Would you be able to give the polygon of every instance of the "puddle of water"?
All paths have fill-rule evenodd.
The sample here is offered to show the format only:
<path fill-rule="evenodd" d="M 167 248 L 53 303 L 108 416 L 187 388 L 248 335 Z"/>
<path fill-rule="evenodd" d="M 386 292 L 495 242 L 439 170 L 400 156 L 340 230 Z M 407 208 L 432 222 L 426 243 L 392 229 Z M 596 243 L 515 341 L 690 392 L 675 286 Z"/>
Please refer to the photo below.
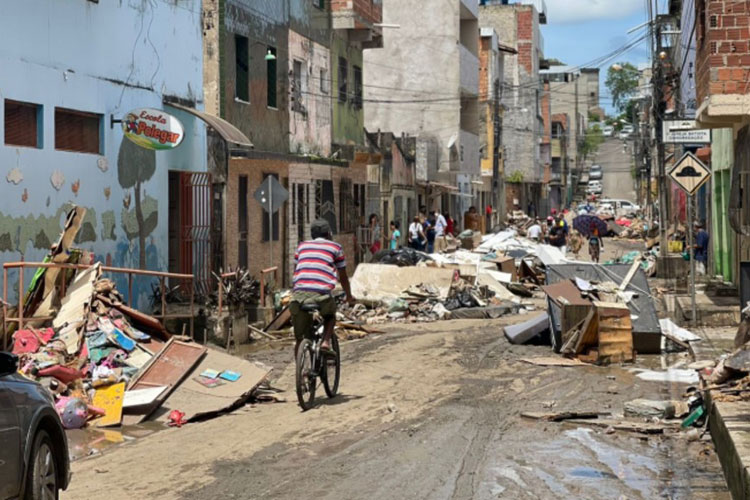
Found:
<path fill-rule="evenodd" d="M 102 429 L 90 427 L 82 429 L 66 430 L 71 461 L 79 460 L 91 456 L 101 454 L 108 450 L 125 443 L 154 433 L 168 428 L 161 423 L 152 421 L 133 426 L 127 426 L 118 428 Z"/>
<path fill-rule="evenodd" d="M 595 479 L 619 479 L 615 475 L 609 472 L 594 469 L 585 467 L 579 467 L 571 470 L 569 473 L 570 476 L 577 477 Z"/>

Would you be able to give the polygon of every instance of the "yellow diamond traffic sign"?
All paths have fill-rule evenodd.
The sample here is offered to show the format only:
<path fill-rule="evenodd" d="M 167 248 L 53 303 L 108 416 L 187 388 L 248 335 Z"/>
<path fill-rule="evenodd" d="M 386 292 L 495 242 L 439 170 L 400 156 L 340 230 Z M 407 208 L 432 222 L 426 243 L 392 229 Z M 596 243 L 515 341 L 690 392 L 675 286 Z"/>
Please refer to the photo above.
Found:
<path fill-rule="evenodd" d="M 711 176 L 711 171 L 697 157 L 688 151 L 683 156 L 669 173 L 670 178 L 689 194 L 694 195 L 697 191 Z"/>

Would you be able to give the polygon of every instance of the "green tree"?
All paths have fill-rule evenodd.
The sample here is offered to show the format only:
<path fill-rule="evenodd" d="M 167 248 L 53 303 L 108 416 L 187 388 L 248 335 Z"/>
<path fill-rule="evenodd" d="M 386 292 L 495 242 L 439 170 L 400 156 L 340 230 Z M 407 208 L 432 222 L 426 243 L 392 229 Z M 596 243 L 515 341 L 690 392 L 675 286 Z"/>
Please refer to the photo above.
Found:
<path fill-rule="evenodd" d="M 596 152 L 600 146 L 605 140 L 602 130 L 597 124 L 587 131 L 579 152 L 583 157 L 585 159 L 591 154 Z"/>
<path fill-rule="evenodd" d="M 118 173 L 118 182 L 125 191 L 133 187 L 135 200 L 135 217 L 140 250 L 139 259 L 139 268 L 146 269 L 146 238 L 155 227 L 153 223 L 148 224 L 143 210 L 144 206 L 142 198 L 142 186 L 154 175 L 156 167 L 156 157 L 155 152 L 138 146 L 124 137 L 119 150 L 117 163 Z M 130 207 L 126 206 L 126 210 Z"/>
<path fill-rule="evenodd" d="M 605 83 L 609 91 L 612 98 L 614 107 L 620 112 L 624 111 L 630 98 L 635 94 L 638 88 L 639 80 L 639 72 L 637 68 L 630 63 L 624 62 L 610 66 Z"/>

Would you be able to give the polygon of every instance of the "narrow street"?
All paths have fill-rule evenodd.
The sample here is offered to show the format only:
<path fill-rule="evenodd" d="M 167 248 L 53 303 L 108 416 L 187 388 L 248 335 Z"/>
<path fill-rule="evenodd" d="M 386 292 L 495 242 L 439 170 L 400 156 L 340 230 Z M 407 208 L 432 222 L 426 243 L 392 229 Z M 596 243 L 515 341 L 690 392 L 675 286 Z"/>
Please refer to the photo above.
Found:
<path fill-rule="evenodd" d="M 341 394 L 308 412 L 300 413 L 294 394 L 290 346 L 274 351 L 262 351 L 250 357 L 281 366 L 273 385 L 285 390 L 286 403 L 253 406 L 216 420 L 163 431 L 112 450 L 100 457 L 74 462 L 74 482 L 62 498 L 163 498 L 186 499 L 225 498 L 620 498 L 729 499 L 721 470 L 708 436 L 690 443 L 685 434 L 646 436 L 620 431 L 523 419 L 522 411 L 591 411 L 621 413 L 624 402 L 637 398 L 679 399 L 684 388 L 636 379 L 630 367 L 539 367 L 519 360 L 551 354 L 548 346 L 512 346 L 503 338 L 502 326 L 525 318 L 511 316 L 493 321 L 458 321 L 388 326 L 385 334 L 345 343 Z M 641 356 L 636 366 L 659 365 L 658 357 Z"/>
<path fill-rule="evenodd" d="M 627 143 L 617 138 L 608 138 L 600 147 L 594 162 L 602 166 L 603 173 L 602 186 L 603 190 L 602 194 L 604 198 L 621 199 L 637 202 L 631 170 L 632 166 L 632 142 Z"/>

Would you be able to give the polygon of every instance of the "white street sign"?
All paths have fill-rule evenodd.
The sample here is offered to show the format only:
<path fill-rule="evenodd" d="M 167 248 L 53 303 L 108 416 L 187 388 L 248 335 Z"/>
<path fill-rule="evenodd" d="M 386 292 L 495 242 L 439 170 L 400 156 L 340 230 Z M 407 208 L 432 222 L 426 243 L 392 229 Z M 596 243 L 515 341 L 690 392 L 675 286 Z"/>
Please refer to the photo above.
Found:
<path fill-rule="evenodd" d="M 697 129 L 695 120 L 671 120 L 663 122 L 663 143 L 683 143 L 698 144 L 711 142 L 711 133 L 710 129 Z"/>
<path fill-rule="evenodd" d="M 711 171 L 696 157 L 691 152 L 686 152 L 669 173 L 670 178 L 675 182 L 690 195 L 694 195 L 697 191 L 711 176 Z"/>

